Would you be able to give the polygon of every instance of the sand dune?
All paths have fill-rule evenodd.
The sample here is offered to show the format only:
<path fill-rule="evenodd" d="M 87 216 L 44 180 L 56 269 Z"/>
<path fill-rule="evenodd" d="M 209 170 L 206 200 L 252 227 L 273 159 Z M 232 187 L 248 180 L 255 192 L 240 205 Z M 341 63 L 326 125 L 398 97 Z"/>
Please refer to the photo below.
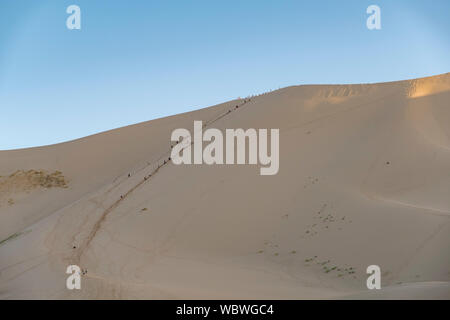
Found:
<path fill-rule="evenodd" d="M 146 122 L 51 146 L 0 152 L 0 217 L 0 298 L 88 299 L 107 298 L 169 299 L 188 298 L 272 298 L 276 299 L 325 298 L 429 298 L 450 299 L 450 73 L 428 78 L 377 84 L 292 86 L 245 100 L 237 100 L 201 110 Z M 258 167 L 249 165 L 175 165 L 169 161 L 171 131 L 176 128 L 192 128 L 193 120 L 201 120 L 212 128 L 280 128 L 280 170 L 276 176 L 260 176 Z M 82 290 L 66 290 L 66 266 L 75 264 L 88 271 L 82 276 Z M 366 267 L 373 264 L 380 265 L 382 272 L 382 290 L 375 292 L 366 289 Z M 42 180 L 28 179 L 41 172 Z"/>

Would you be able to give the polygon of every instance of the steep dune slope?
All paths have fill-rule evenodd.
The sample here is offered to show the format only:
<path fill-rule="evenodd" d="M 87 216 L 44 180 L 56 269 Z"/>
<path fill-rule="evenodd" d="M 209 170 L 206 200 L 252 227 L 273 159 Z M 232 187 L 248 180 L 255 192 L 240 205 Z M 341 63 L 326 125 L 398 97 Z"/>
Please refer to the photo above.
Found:
<path fill-rule="evenodd" d="M 206 120 L 215 117 L 237 103 L 232 101 L 214 107 L 138 124 L 94 135 L 89 137 L 55 145 L 36 148 L 8 151 L 0 151 L 0 176 L 8 176 L 18 170 L 40 170 L 53 171 L 58 170 L 71 181 L 67 190 L 54 189 L 45 191 L 37 190 L 24 196 L 19 193 L 18 198 L 25 198 L 21 201 L 15 201 L 15 206 L 5 207 L 0 207 L 2 211 L 2 223 L 0 227 L 0 240 L 12 233 L 17 232 L 46 216 L 106 184 L 119 180 L 149 163 L 155 162 L 160 154 L 166 151 L 169 146 L 170 134 L 173 129 L 184 126 L 190 126 L 194 120 Z"/>
<path fill-rule="evenodd" d="M 372 85 L 306 86 L 290 87 L 252 98 L 248 101 L 233 101 L 214 107 L 119 129 L 64 144 L 32 149 L 0 152 L 0 175 L 7 175 L 17 170 L 40 169 L 61 171 L 69 181 L 68 188 L 41 190 L 23 197 L 22 203 L 0 208 L 0 260 L 0 298 L 321 298 L 366 297 L 366 267 L 375 263 L 382 268 L 382 286 L 386 288 L 386 297 L 450 298 L 450 203 L 448 195 L 450 190 L 450 74 L 436 77 Z M 260 176 L 258 166 L 244 165 L 175 165 L 164 161 L 169 156 L 171 131 L 175 128 L 192 129 L 194 120 L 210 121 L 207 126 L 223 130 L 227 128 L 280 128 L 280 170 L 276 176 Z M 66 266 L 75 264 L 88 271 L 82 276 L 82 289 L 70 291 L 65 288 Z"/>

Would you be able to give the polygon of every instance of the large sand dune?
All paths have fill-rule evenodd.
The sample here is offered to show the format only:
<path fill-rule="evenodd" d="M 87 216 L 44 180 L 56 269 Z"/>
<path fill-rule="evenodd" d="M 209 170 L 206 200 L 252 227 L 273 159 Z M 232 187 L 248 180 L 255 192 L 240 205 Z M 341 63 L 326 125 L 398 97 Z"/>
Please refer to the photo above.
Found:
<path fill-rule="evenodd" d="M 429 78 L 378 84 L 293 86 L 245 100 L 237 100 L 197 111 L 142 123 L 52 146 L 0 152 L 0 298 L 54 298 L 71 299 L 104 298 L 369 298 L 450 298 L 450 73 Z M 244 165 L 175 165 L 164 161 L 170 155 L 170 134 L 174 128 L 192 128 L 194 120 L 202 120 L 215 128 L 280 128 L 280 170 L 276 176 L 260 176 L 258 166 Z M 366 287 L 366 267 L 374 263 L 382 268 L 382 290 L 370 293 Z M 66 290 L 66 267 L 72 264 L 79 265 L 84 271 L 81 290 Z"/>

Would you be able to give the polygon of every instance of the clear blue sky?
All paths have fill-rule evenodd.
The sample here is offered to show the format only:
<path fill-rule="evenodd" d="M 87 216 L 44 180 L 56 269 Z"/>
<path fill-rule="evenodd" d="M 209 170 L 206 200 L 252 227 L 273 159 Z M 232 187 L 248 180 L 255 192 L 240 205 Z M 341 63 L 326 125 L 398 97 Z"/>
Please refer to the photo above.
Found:
<path fill-rule="evenodd" d="M 158 1 L 142 0 L 0 0 L 0 149 L 11 149 L 58 143 L 130 124 L 201 108 L 236 98 L 296 84 L 381 82 L 432 75 L 450 71 L 450 1 L 380 0 L 307 1 L 297 0 L 231 0 L 223 1 L 201 0 Z M 366 7 L 374 3 L 381 7 L 382 30 L 371 31 L 366 28 Z M 81 30 L 67 30 L 66 25 L 66 9 L 71 3 L 81 7 Z"/>

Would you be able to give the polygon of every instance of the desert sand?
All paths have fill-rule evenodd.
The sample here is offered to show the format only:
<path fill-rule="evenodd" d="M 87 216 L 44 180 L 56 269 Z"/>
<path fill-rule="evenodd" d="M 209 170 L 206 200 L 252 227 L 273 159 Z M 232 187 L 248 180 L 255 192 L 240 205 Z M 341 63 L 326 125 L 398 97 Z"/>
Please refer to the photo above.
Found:
<path fill-rule="evenodd" d="M 433 77 L 387 83 L 352 85 L 312 85 L 294 86 L 252 97 L 246 102 L 240 99 L 196 111 L 150 121 L 51 146 L 0 152 L 0 299 L 353 299 L 450 299 L 450 77 L 449 73 Z M 193 120 L 200 120 L 215 128 L 280 128 L 280 169 L 277 175 L 261 176 L 256 165 L 176 165 L 166 160 L 170 153 L 170 133 L 177 128 L 192 128 Z M 81 290 L 67 290 L 66 285 L 66 267 L 72 263 L 87 271 L 81 278 Z M 382 289 L 369 291 L 366 286 L 366 267 L 373 264 L 380 265 Z"/>

